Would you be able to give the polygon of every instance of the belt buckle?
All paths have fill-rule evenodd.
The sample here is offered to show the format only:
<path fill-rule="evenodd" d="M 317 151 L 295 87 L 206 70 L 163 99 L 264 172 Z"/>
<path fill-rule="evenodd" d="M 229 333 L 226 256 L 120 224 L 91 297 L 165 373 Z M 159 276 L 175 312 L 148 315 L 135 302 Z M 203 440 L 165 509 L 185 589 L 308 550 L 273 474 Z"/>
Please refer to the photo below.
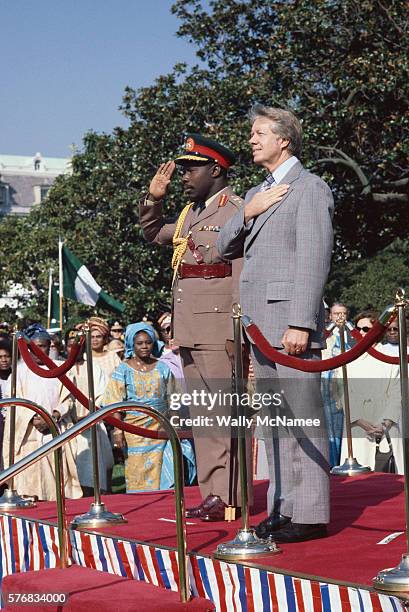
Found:
<path fill-rule="evenodd" d="M 202 277 L 205 279 L 210 279 L 214 277 L 209 273 L 209 275 L 206 274 Z M 206 268 L 208 267 L 207 265 Z"/>

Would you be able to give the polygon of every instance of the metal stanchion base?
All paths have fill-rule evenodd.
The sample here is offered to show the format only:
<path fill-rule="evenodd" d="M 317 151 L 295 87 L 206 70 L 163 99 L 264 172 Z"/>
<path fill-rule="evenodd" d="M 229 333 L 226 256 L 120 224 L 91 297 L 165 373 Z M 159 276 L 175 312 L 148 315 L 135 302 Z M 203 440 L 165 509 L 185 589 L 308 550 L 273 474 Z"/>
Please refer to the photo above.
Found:
<path fill-rule="evenodd" d="M 375 589 L 393 593 L 407 593 L 409 597 L 409 554 L 404 554 L 400 563 L 397 567 L 381 570 L 373 580 L 373 585 Z"/>
<path fill-rule="evenodd" d="M 272 539 L 261 540 L 256 536 L 253 528 L 248 529 L 240 529 L 233 540 L 218 545 L 216 551 L 213 556 L 217 559 L 228 560 L 246 559 L 259 556 L 275 554 L 281 551 Z"/>
<path fill-rule="evenodd" d="M 33 499 L 24 498 L 19 495 L 16 490 L 10 489 L 6 489 L 3 494 L 0 498 L 0 511 L 10 511 L 14 509 L 21 508 L 29 508 L 37 506 Z"/>
<path fill-rule="evenodd" d="M 105 503 L 92 503 L 90 510 L 86 513 L 75 517 L 71 523 L 71 527 L 76 528 L 98 528 L 113 524 L 119 524 L 128 522 L 122 514 L 109 512 L 105 507 Z"/>
<path fill-rule="evenodd" d="M 367 473 L 372 471 L 370 467 L 360 465 L 355 458 L 347 458 L 343 465 L 336 466 L 331 469 L 331 474 L 347 476 L 353 476 L 365 473 Z"/>

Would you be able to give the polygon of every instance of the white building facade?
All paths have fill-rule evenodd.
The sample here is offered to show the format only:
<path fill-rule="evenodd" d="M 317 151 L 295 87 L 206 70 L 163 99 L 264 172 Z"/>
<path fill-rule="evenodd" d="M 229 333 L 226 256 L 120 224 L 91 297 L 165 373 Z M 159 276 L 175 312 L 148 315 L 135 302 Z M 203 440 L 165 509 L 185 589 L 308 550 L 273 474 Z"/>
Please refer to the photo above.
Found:
<path fill-rule="evenodd" d="M 34 157 L 0 154 L 0 215 L 27 215 L 33 206 L 42 202 L 45 198 L 49 189 L 58 175 L 71 173 L 71 164 L 69 158 L 54 158 L 42 157 L 41 153 L 37 153 Z"/>

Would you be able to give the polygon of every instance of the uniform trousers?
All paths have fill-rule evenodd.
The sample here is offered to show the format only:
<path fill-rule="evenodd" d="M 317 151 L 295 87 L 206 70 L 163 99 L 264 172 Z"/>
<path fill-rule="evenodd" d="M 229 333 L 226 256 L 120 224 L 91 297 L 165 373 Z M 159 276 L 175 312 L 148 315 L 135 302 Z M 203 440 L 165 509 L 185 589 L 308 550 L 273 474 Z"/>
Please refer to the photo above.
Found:
<path fill-rule="evenodd" d="M 233 459 L 233 471 L 231 467 L 231 459 L 232 439 L 228 427 L 218 427 L 215 421 L 211 427 L 193 425 L 192 429 L 195 445 L 198 481 L 203 500 L 209 495 L 217 495 L 226 503 L 237 507 L 241 505 L 239 474 L 237 459 Z M 195 348 L 180 347 L 180 355 L 182 360 L 185 380 L 189 394 L 195 389 L 202 390 L 210 394 L 218 394 L 225 391 L 231 392 L 232 369 L 230 361 L 223 345 L 207 345 L 203 348 Z M 222 415 L 231 415 L 230 406 L 221 401 L 211 412 L 206 405 L 189 406 L 190 417 L 205 416 L 215 419 L 215 414 Z M 251 473 L 251 444 L 248 444 L 248 473 Z M 249 503 L 252 504 L 252 485 L 250 477 L 248 487 Z M 229 499 L 229 488 L 233 498 Z"/>
<path fill-rule="evenodd" d="M 317 419 L 320 424 L 312 427 L 304 426 L 262 424 L 262 432 L 260 437 L 264 438 L 268 463 L 269 477 L 270 482 L 267 502 L 268 512 L 278 512 L 291 518 L 293 522 L 305 524 L 328 523 L 330 511 L 329 498 L 329 477 L 328 442 L 320 386 L 320 373 L 303 372 L 271 362 L 260 352 L 256 346 L 252 345 L 253 364 L 256 381 L 256 388 L 259 393 L 279 394 L 281 405 L 264 408 L 261 416 L 285 417 L 286 421 L 296 418 Z M 321 351 L 312 350 L 304 353 L 301 358 L 310 359 L 319 359 Z"/>

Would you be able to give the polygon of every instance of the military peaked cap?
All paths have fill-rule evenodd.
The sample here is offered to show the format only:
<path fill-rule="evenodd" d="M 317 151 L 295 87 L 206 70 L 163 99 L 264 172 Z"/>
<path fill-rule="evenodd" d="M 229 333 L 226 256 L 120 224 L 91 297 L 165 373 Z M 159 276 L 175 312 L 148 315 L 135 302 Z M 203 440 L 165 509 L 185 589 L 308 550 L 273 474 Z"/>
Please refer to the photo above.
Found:
<path fill-rule="evenodd" d="M 226 169 L 235 163 L 236 157 L 234 153 L 222 145 L 213 140 L 196 133 L 192 133 L 187 135 L 186 141 L 184 145 L 184 152 L 175 159 L 176 164 L 182 164 L 195 161 L 200 162 L 207 162 L 211 161 L 216 162 Z"/>

